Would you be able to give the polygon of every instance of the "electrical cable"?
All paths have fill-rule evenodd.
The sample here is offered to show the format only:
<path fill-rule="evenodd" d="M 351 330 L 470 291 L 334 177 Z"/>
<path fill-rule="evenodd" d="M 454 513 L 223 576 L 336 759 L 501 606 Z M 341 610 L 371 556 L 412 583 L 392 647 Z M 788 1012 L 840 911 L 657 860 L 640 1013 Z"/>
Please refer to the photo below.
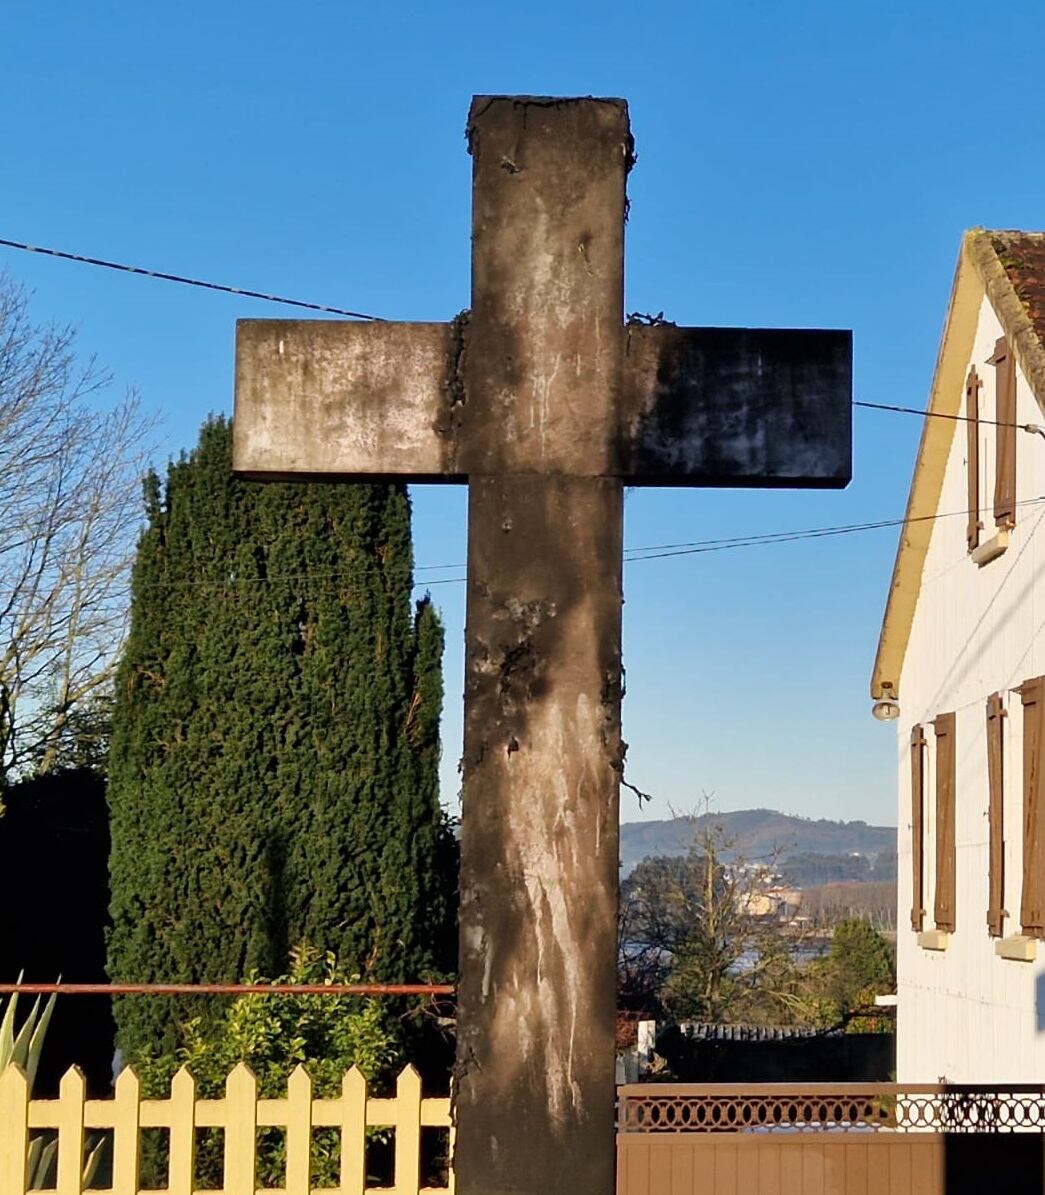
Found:
<path fill-rule="evenodd" d="M 916 415 L 925 418 L 941 418 L 955 421 L 972 422 L 999 427 L 1013 427 L 1034 434 L 1045 434 L 1045 430 L 1032 423 L 1023 424 L 971 416 L 919 409 L 900 405 L 876 403 L 864 400 L 852 400 L 852 406 L 857 407 Z"/>
<path fill-rule="evenodd" d="M 0 246 L 176 283 L 361 320 L 383 322 L 382 317 L 356 311 L 208 281 L 8 239 L 0 237 Z M 963 514 L 968 512 L 949 512 L 914 519 L 884 520 L 859 524 L 674 544 L 653 545 L 625 550 L 625 561 L 635 561 L 777 543 L 839 535 L 902 525 L 906 523 Z M 853 407 L 968 422 L 973 421 L 998 427 L 1012 427 L 1045 437 L 1045 429 L 1033 424 L 1022 424 L 941 412 L 923 410 L 898 404 L 877 403 L 865 400 L 852 400 Z M 413 588 L 463 583 L 464 576 L 415 583 Z M 417 567 L 417 572 L 449 570 L 464 567 L 460 565 L 440 564 Z M 308 573 L 276 579 L 296 580 L 312 579 Z M 257 583 L 274 580 L 269 578 L 243 578 Z"/>
<path fill-rule="evenodd" d="M 251 289 L 197 279 L 186 276 L 40 246 L 0 237 L 0 246 L 69 261 L 220 292 L 366 321 L 386 322 L 383 317 L 361 312 L 258 291 Z M 901 405 L 876 403 L 863 400 L 852 400 L 852 406 L 857 407 L 961 421 L 971 421 L 972 417 L 963 415 L 921 410 Z M 977 417 L 977 422 L 1000 427 L 1015 426 L 1021 430 L 1045 435 L 1045 429 L 1039 429 L 1035 424 L 1017 424 Z"/>
<path fill-rule="evenodd" d="M 921 516 L 740 536 L 654 545 L 625 549 L 625 563 L 634 563 L 677 556 L 819 539 L 934 521 L 943 518 L 968 517 L 967 509 Z M 234 577 L 218 580 L 200 578 L 151 582 L 150 586 L 161 588 L 199 588 L 210 586 L 232 590 L 245 585 L 272 585 L 280 583 L 330 582 L 351 581 L 357 573 L 292 573 L 261 577 Z M 412 589 L 425 589 L 437 585 L 466 583 L 467 576 L 414 581 Z M 1018 508 L 1045 503 L 1045 495 L 1016 502 Z M 440 564 L 419 567 L 415 570 L 464 568 L 464 565 Z M 343 586 L 321 591 L 334 596 L 344 592 Z"/>
<path fill-rule="evenodd" d="M 893 527 L 951 517 L 968 516 L 968 509 L 913 517 L 825 527 L 715 540 L 717 539 L 657 545 L 641 548 L 626 549 L 626 561 L 630 562 L 723 549 L 821 538 Z M 1034 505 L 1045 501 L 1044 496 L 1019 501 L 1016 506 Z M 649 553 L 645 555 L 627 555 L 633 553 Z"/>
<path fill-rule="evenodd" d="M 0 246 L 11 248 L 61 259 L 205 289 L 366 321 L 384 322 L 381 317 L 350 310 L 208 281 L 87 256 L 0 238 Z"/>

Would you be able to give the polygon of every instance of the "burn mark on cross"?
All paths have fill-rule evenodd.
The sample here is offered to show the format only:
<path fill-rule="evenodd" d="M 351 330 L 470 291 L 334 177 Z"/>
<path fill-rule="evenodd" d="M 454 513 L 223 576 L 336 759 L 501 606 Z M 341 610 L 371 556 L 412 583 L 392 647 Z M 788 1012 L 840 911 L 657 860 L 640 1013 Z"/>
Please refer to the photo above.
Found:
<path fill-rule="evenodd" d="M 245 321 L 238 328 L 234 457 L 236 473 L 246 477 L 468 482 L 469 526 L 455 1172 L 460 1195 L 570 1191 L 611 1195 L 614 1166 L 613 1087 L 621 666 L 620 659 L 622 485 L 842 487 L 850 479 L 851 341 L 849 332 L 687 328 L 623 323 L 623 237 L 626 177 L 633 149 L 624 101 L 477 96 L 468 128 L 474 167 L 471 315 L 448 324 Z"/>

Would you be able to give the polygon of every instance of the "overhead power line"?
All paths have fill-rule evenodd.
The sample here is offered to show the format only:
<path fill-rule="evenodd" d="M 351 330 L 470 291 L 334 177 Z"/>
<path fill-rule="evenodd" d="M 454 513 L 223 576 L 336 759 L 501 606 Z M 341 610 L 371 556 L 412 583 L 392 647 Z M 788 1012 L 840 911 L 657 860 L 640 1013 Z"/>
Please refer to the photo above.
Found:
<path fill-rule="evenodd" d="M 180 275 L 34 245 L 7 239 L 0 238 L 0 246 L 16 249 L 80 263 L 234 295 L 238 295 L 274 303 L 367 321 L 383 322 L 381 317 L 360 312 L 257 291 L 250 289 L 196 279 Z"/>
<path fill-rule="evenodd" d="M 625 551 L 625 562 L 630 562 L 843 535 L 900 526 L 909 523 L 963 515 L 968 511 L 956 511 L 905 519 L 880 520 L 863 523 L 631 548 Z M 0 237 L 0 246 L 74 262 L 234 295 L 360 320 L 383 322 L 382 317 L 357 311 L 194 278 L 8 239 Z M 175 585 L 211 585 L 233 586 L 245 583 L 264 584 L 287 581 L 351 579 L 349 574 L 291 574 L 275 577 L 230 579 L 221 581 L 198 580 L 168 583 Z M 862 400 L 852 400 L 853 407 L 968 422 L 974 417 Z M 1029 433 L 1045 436 L 1045 429 L 1033 423 L 1021 424 L 976 417 L 976 422 L 999 427 L 1014 427 Z M 412 588 L 425 588 L 437 585 L 464 583 L 464 576 L 417 581 Z M 459 564 L 418 565 L 417 572 L 463 569 Z M 1035 498 L 1017 505 L 1037 503 L 1045 499 Z"/>
<path fill-rule="evenodd" d="M 352 310 L 194 278 L 182 275 L 36 245 L 0 237 L 0 246 L 69 261 L 210 290 L 364 321 L 385 322 L 384 317 Z M 862 400 L 853 400 L 852 406 L 929 417 L 944 418 L 959 421 L 968 421 L 973 417 L 925 410 L 900 405 L 876 403 Z M 1017 424 L 978 417 L 977 422 L 1001 427 L 1014 426 L 1028 432 L 1045 435 L 1045 429 L 1033 424 Z"/>
<path fill-rule="evenodd" d="M 626 551 L 641 555 L 626 555 L 626 563 L 675 556 L 753 546 L 760 546 L 844 535 L 954 517 L 968 517 L 968 509 L 913 517 L 774 533 L 718 540 L 693 541 L 688 543 L 667 544 L 646 548 L 634 548 Z M 1045 496 L 1019 501 L 1016 506 L 1025 506 L 1045 502 Z"/>
<path fill-rule="evenodd" d="M 1045 429 L 1036 424 L 1030 423 L 1023 424 L 964 415 L 921 409 L 899 405 L 878 403 L 862 400 L 852 400 L 852 406 L 914 415 L 924 418 L 940 418 L 955 421 L 974 422 L 999 427 L 1014 427 L 1032 434 L 1045 435 Z"/>
<path fill-rule="evenodd" d="M 968 517 L 967 509 L 913 517 L 767 533 L 636 547 L 625 550 L 625 563 L 633 563 L 656 559 L 826 538 L 897 527 L 955 517 Z M 294 573 L 255 577 L 232 577 L 221 579 L 194 578 L 154 582 L 155 587 L 188 588 L 219 587 L 234 590 L 243 586 L 309 582 L 327 582 L 336 587 L 328 591 L 333 595 L 342 591 L 344 583 L 351 583 L 358 573 Z M 423 589 L 436 585 L 466 583 L 467 576 L 415 581 L 412 588 Z M 460 564 L 417 566 L 416 571 L 465 568 Z M 1019 508 L 1045 503 L 1045 495 L 1016 502 Z"/>

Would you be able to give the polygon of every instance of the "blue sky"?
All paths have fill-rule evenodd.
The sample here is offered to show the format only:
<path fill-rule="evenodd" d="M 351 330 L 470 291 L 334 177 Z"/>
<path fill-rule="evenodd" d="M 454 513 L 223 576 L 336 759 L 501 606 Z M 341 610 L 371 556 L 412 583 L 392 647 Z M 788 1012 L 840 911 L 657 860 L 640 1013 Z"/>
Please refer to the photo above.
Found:
<path fill-rule="evenodd" d="M 968 226 L 1045 227 L 1045 155 L 1037 153 L 1044 12 L 1028 0 L 1006 4 L 1004 30 L 988 4 L 752 0 L 643 6 L 536 0 L 523 6 L 319 3 L 39 4 L 8 0 L 0 40 L 1 236 L 404 319 L 447 319 L 468 303 L 470 168 L 462 133 L 472 93 L 606 94 L 628 98 L 640 162 L 630 178 L 626 306 L 690 324 L 852 327 L 856 398 L 920 406 L 925 402 L 961 231 Z M 634 563 L 625 569 L 626 733 L 631 779 L 657 798 L 642 814 L 624 793 L 624 821 L 692 806 L 706 790 L 723 809 L 763 805 L 805 815 L 895 822 L 893 732 L 871 719 L 867 687 L 897 535 L 888 531 Z M 206 413 L 231 410 L 234 319 L 293 311 L 0 249 L 0 266 L 35 291 L 35 317 L 78 325 L 82 347 L 113 369 L 117 391 L 132 383 L 163 417 L 163 456 L 191 446 Z M 920 419 L 856 410 L 854 483 L 843 493 L 641 490 L 626 499 L 626 542 L 634 547 L 902 516 Z M 420 566 L 464 561 L 465 495 L 459 488 L 415 490 L 416 557 Z M 463 585 L 434 587 L 448 626 L 444 788 L 454 801 L 461 721 Z"/>

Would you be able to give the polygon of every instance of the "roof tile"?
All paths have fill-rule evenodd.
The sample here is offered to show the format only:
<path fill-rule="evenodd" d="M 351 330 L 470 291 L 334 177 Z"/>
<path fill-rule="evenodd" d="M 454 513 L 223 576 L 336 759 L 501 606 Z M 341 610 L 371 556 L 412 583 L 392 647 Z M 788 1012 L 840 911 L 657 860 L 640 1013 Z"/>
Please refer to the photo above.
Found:
<path fill-rule="evenodd" d="M 1040 341 L 1045 342 L 1045 232 L 1030 232 L 1011 230 L 990 230 L 987 234 L 998 259 L 1010 281 L 1017 297 L 1025 308 Z"/>

